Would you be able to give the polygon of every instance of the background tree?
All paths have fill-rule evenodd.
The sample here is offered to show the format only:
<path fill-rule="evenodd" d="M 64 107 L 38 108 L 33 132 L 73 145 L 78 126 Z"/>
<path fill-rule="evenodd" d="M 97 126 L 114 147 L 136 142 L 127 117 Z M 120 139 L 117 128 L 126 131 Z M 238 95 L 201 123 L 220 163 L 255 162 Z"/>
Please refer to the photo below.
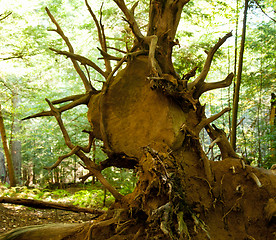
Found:
<path fill-rule="evenodd" d="M 13 163 L 11 156 L 10 150 L 9 150 L 6 136 L 6 132 L 4 124 L 4 121 L 2 115 L 2 109 L 0 104 L 0 130 L 2 142 L 6 158 L 8 169 L 10 185 L 11 187 L 15 187 L 16 183 L 15 173 Z"/>
<path fill-rule="evenodd" d="M 246 32 L 247 11 L 248 9 L 248 0 L 245 1 L 244 12 L 243 22 L 242 35 L 241 44 L 240 48 L 239 59 L 237 75 L 236 83 L 234 91 L 233 104 L 233 110 L 232 108 L 233 114 L 232 118 L 231 137 L 231 144 L 234 150 L 236 150 L 236 141 L 237 123 L 237 119 L 239 98 L 241 81 L 242 72 L 243 64 L 243 59 L 245 42 Z"/>

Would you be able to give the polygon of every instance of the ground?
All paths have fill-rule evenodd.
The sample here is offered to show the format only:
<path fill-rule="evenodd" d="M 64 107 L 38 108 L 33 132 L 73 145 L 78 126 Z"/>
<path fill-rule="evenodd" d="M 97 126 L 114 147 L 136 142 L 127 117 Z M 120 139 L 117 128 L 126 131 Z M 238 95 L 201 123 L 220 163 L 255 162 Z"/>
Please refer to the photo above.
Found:
<path fill-rule="evenodd" d="M 77 213 L 62 210 L 42 209 L 36 209 L 28 207 L 21 206 L 9 204 L 0 204 L 0 234 L 16 228 L 21 227 L 33 225 L 47 224 L 52 223 L 80 223 L 88 221 L 93 218 L 93 214 Z"/>

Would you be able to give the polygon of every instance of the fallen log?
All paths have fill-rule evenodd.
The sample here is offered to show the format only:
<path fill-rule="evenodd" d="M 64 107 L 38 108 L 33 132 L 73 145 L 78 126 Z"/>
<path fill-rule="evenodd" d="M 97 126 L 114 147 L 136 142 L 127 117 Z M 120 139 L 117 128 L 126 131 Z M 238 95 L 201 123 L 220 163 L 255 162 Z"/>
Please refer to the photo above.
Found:
<path fill-rule="evenodd" d="M 60 203 L 48 202 L 40 200 L 28 199 L 19 198 L 5 197 L 0 197 L 0 203 L 6 203 L 13 204 L 22 205 L 35 208 L 44 209 L 58 209 L 67 211 L 71 211 L 80 213 L 81 212 L 99 215 L 101 215 L 106 212 L 105 211 L 98 209 L 93 209 L 89 208 L 79 207 L 72 205 L 64 204 Z"/>

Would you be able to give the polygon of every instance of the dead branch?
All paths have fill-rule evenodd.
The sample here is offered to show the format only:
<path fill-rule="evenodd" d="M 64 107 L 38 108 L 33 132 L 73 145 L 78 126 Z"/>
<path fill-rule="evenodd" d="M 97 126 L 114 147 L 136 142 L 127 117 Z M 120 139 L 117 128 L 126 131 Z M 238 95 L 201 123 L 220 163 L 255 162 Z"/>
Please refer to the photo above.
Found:
<path fill-rule="evenodd" d="M 86 153 L 88 153 L 90 152 L 94 137 L 93 133 L 90 131 L 84 131 L 86 130 L 82 131 L 85 132 L 89 133 L 89 142 L 87 147 L 82 147 L 78 145 L 73 148 L 69 153 L 59 157 L 55 164 L 49 167 L 44 167 L 44 169 L 49 170 L 51 170 L 55 168 L 61 163 L 63 159 L 67 158 L 75 154 L 79 151 L 81 150 Z"/>
<path fill-rule="evenodd" d="M 105 87 L 102 90 L 102 94 L 104 95 L 106 94 L 108 90 L 114 75 L 119 69 L 126 60 L 128 56 L 127 54 L 126 56 L 125 56 L 122 58 L 121 59 L 113 70 L 109 75 L 106 81 Z"/>
<path fill-rule="evenodd" d="M 75 154 L 79 151 L 81 150 L 86 153 L 88 153 L 90 152 L 94 137 L 93 133 L 90 131 L 82 131 L 84 132 L 88 132 L 89 134 L 89 142 L 87 147 L 82 147 L 78 145 L 73 148 L 69 153 L 59 157 L 55 164 L 49 167 L 44 167 L 44 169 L 49 170 L 51 170 L 55 168 L 61 163 L 63 159 L 67 158 Z"/>
<path fill-rule="evenodd" d="M 0 14 L 0 21 L 4 20 L 6 18 L 12 14 L 12 12 L 7 13 L 5 16 L 2 17 L 2 15 L 3 15 L 5 14 Z"/>
<path fill-rule="evenodd" d="M 214 82 L 208 83 L 203 82 L 200 88 L 195 91 L 194 96 L 195 98 L 199 98 L 203 93 L 214 89 L 223 88 L 230 86 L 232 82 L 234 75 L 235 74 L 231 73 L 223 80 L 218 82 Z"/>
<path fill-rule="evenodd" d="M 155 76 L 161 75 L 162 73 L 161 69 L 156 59 L 155 60 L 155 55 L 158 39 L 159 38 L 155 35 L 153 35 L 144 38 L 145 44 L 146 42 L 149 46 L 149 59 L 148 57 L 150 69 L 152 70 L 152 74 Z"/>
<path fill-rule="evenodd" d="M 52 101 L 53 104 L 58 104 L 70 101 L 74 101 L 79 99 L 85 96 L 87 94 L 76 94 L 78 95 L 73 95 L 65 97 L 64 98 Z"/>
<path fill-rule="evenodd" d="M 177 4 L 181 4 L 181 6 L 183 6 L 191 0 L 175 0 L 173 1 L 175 5 Z"/>
<path fill-rule="evenodd" d="M 183 75 L 181 79 L 182 80 L 187 80 L 187 82 L 190 78 L 195 76 L 196 72 L 196 70 L 199 68 L 197 66 L 195 67 L 186 74 Z"/>
<path fill-rule="evenodd" d="M 127 8 L 125 3 L 124 0 L 114 0 L 114 1 L 122 11 L 124 14 L 126 18 L 125 19 L 129 24 L 135 37 L 136 37 L 139 42 L 141 42 L 144 37 L 140 30 L 140 29 L 134 17 L 134 8 L 136 7 L 132 7 L 132 11 L 131 11 Z M 134 5 L 135 6 L 137 3 L 134 4 Z"/>
<path fill-rule="evenodd" d="M 79 177 L 79 180 L 80 178 L 82 183 L 83 183 L 91 176 L 92 176 L 94 175 L 90 172 L 88 173 L 83 176 Z"/>
<path fill-rule="evenodd" d="M 87 0 L 85 0 L 85 3 L 87 7 L 89 12 L 93 19 L 95 23 L 97 28 L 99 41 L 102 49 L 103 51 L 107 52 L 107 47 L 106 40 L 105 36 L 104 29 L 103 25 L 100 23 L 99 22 L 91 8 Z M 108 60 L 107 58 L 103 60 L 105 60 L 106 72 L 107 76 L 112 70 L 111 65 L 109 59 Z"/>
<path fill-rule="evenodd" d="M 209 148 L 207 154 L 208 154 L 210 150 L 214 147 L 215 144 L 222 141 L 222 137 L 220 136 L 219 136 L 214 140 L 213 140 L 209 146 Z"/>
<path fill-rule="evenodd" d="M 46 11 L 52 22 L 55 24 L 56 28 L 56 29 L 52 31 L 54 31 L 58 33 L 65 42 L 68 48 L 70 53 L 74 53 L 74 50 L 69 40 L 65 35 L 63 31 L 47 7 L 46 6 Z M 80 67 L 76 60 L 75 60 L 71 58 L 71 60 L 75 69 L 79 75 L 82 80 L 83 83 L 87 92 L 91 90 L 95 90 L 92 86 L 83 72 Z"/>
<path fill-rule="evenodd" d="M 72 52 L 58 50 L 53 48 L 48 48 L 51 50 L 55 52 L 60 55 L 64 55 L 68 57 L 73 61 L 74 60 L 78 61 L 83 65 L 87 65 L 93 68 L 94 69 L 104 77 L 107 78 L 108 74 L 108 72 L 105 72 L 92 61 L 89 59 L 78 54 L 70 53 Z"/>
<path fill-rule="evenodd" d="M 107 49 L 111 49 L 122 53 L 127 54 L 127 52 L 117 48 L 111 47 L 107 47 Z"/>
<path fill-rule="evenodd" d="M 232 108 L 228 107 L 224 109 L 220 112 L 214 115 L 209 118 L 204 118 L 196 127 L 196 131 L 199 135 L 199 133 L 204 127 L 217 119 L 225 113 L 231 110 L 231 109 Z"/>
<path fill-rule="evenodd" d="M 116 57 L 111 55 L 99 48 L 98 49 L 103 57 L 103 59 L 113 60 L 115 61 L 119 61 L 123 58 L 121 57 Z"/>
<path fill-rule="evenodd" d="M 73 205 L 69 205 L 60 203 L 48 202 L 39 200 L 29 199 L 18 198 L 8 197 L 0 197 L 0 203 L 7 203 L 12 204 L 23 205 L 29 207 L 37 208 L 42 209 L 58 209 L 67 211 L 71 211 L 80 213 L 81 212 L 93 214 L 101 215 L 106 212 L 105 211 L 98 209 L 93 209 L 89 208 L 79 207 Z"/>
<path fill-rule="evenodd" d="M 232 32 L 228 32 L 224 37 L 219 39 L 219 40 L 215 45 L 208 53 L 203 69 L 199 76 L 192 82 L 188 84 L 188 89 L 193 89 L 195 86 L 197 89 L 200 88 L 206 77 L 210 69 L 211 64 L 214 55 L 218 49 L 228 38 L 232 36 Z"/>
<path fill-rule="evenodd" d="M 233 149 L 227 138 L 227 137 L 224 131 L 216 127 L 213 123 L 212 128 L 210 124 L 206 124 L 205 128 L 208 134 L 213 141 L 212 143 L 217 143 L 218 147 L 219 147 L 221 152 L 222 160 L 230 157 L 235 158 L 240 158 Z"/>
<path fill-rule="evenodd" d="M 63 103 L 61 102 L 69 101 L 72 99 L 77 99 L 72 102 L 57 109 L 61 113 L 68 110 L 80 105 L 85 104 L 87 105 L 90 99 L 92 94 L 100 93 L 97 91 L 93 93 L 92 91 L 91 91 L 87 93 L 79 96 L 82 96 L 79 98 L 76 97 L 79 95 L 75 95 L 71 96 L 58 100 L 54 101 L 54 103 L 52 102 L 54 104 Z M 42 112 L 32 115 L 22 119 L 23 120 L 46 116 L 53 116 L 52 111 L 42 111 Z"/>
<path fill-rule="evenodd" d="M 109 190 L 112 195 L 118 200 L 122 199 L 123 195 L 120 194 L 104 177 L 99 170 L 100 167 L 89 158 L 81 151 L 77 151 L 75 154 L 83 161 L 87 168 L 94 176 L 98 178 L 105 188 Z M 46 100 L 51 109 L 52 114 L 56 119 L 63 135 L 66 144 L 72 151 L 75 146 L 72 143 L 70 139 L 69 135 L 65 127 L 61 118 L 61 112 L 56 108 L 54 106 L 47 98 Z"/>
<path fill-rule="evenodd" d="M 203 161 L 203 162 L 205 173 L 207 180 L 208 184 L 212 186 L 214 182 L 214 175 L 213 175 L 209 159 L 208 158 L 204 152 L 200 147 L 199 149 L 201 158 Z"/>
<path fill-rule="evenodd" d="M 268 15 L 263 9 L 261 5 L 259 4 L 257 0 L 254 0 L 254 1 L 263 13 L 265 15 L 270 19 L 276 23 L 276 20 Z"/>

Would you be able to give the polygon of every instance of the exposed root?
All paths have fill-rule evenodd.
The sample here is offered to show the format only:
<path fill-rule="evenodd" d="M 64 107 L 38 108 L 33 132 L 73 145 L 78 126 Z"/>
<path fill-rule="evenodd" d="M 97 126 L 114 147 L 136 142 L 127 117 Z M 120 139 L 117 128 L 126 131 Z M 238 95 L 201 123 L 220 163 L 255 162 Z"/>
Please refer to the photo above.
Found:
<path fill-rule="evenodd" d="M 223 215 L 222 220 L 223 222 L 229 213 L 230 214 L 238 204 L 241 199 L 243 198 L 244 192 L 242 192 L 242 195 L 238 198 L 237 199 L 234 205 Z"/>
<path fill-rule="evenodd" d="M 250 174 L 249 172 L 248 178 L 249 176 L 252 180 L 253 178 L 253 180 L 260 189 L 262 186 L 262 185 L 259 179 L 256 175 L 255 173 L 251 172 Z"/>

